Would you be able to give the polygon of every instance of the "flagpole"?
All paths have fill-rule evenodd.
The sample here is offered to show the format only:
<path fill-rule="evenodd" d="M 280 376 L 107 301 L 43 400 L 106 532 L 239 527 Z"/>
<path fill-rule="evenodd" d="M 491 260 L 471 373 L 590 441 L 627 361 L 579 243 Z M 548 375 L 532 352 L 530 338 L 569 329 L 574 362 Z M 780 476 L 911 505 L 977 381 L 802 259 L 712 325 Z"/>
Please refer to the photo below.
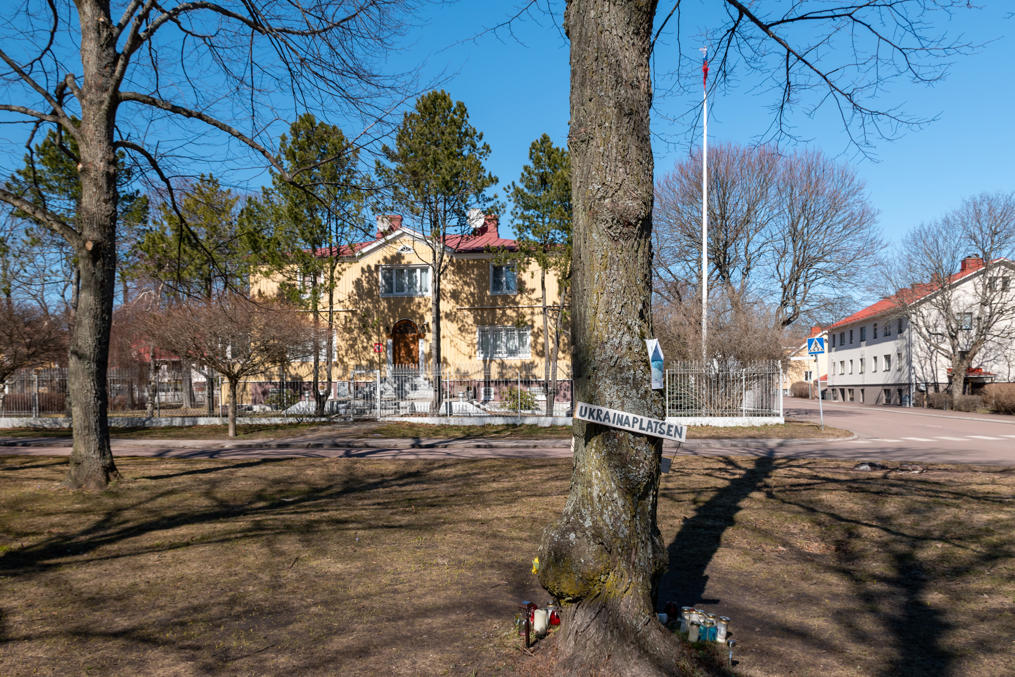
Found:
<path fill-rule="evenodd" d="M 701 301 L 702 305 L 701 320 L 701 350 L 703 363 L 707 358 L 707 300 L 708 294 L 707 267 L 708 263 L 707 258 L 708 202 L 707 184 L 708 180 L 707 169 L 707 77 L 708 71 L 707 48 L 699 48 L 703 56 L 703 112 L 702 116 L 703 122 L 702 175 L 702 190 L 703 196 L 702 205 L 701 268 Z"/>

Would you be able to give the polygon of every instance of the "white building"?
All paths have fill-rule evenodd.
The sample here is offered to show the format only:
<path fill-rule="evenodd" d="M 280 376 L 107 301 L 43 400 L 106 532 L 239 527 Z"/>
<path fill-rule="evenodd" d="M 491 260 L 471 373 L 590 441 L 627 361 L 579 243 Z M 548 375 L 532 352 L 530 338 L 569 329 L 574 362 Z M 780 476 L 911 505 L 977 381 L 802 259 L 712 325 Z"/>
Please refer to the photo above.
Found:
<path fill-rule="evenodd" d="M 932 349 L 925 335 L 910 326 L 910 317 L 919 317 L 923 327 L 939 322 L 943 330 L 937 336 L 944 337 L 944 324 L 932 298 L 947 286 L 952 307 L 961 309 L 949 324 L 971 332 L 977 320 L 977 300 L 981 289 L 987 284 L 1015 292 L 1015 284 L 1009 284 L 1014 269 L 1010 261 L 995 261 L 1007 274 L 988 280 L 983 279 L 984 264 L 980 258 L 968 257 L 963 260 L 959 273 L 952 274 L 944 284 L 920 284 L 904 289 L 833 324 L 828 327 L 828 397 L 834 400 L 872 404 L 910 405 L 919 391 L 942 391 L 948 386 L 951 363 L 946 356 Z M 1009 340 L 995 340 L 978 351 L 966 376 L 966 385 L 974 387 L 994 381 L 1005 382 L 1013 380 L 1015 361 L 1015 345 Z M 1012 298 L 1012 316 L 1005 326 L 1015 336 L 1015 298 Z"/>

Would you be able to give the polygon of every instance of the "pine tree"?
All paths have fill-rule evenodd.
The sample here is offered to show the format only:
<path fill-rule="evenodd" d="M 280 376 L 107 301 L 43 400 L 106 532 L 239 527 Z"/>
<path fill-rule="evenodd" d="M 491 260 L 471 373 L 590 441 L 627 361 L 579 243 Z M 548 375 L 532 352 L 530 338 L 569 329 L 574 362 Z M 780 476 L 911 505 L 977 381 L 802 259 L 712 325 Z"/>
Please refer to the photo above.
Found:
<path fill-rule="evenodd" d="M 512 214 L 518 248 L 515 258 L 522 262 L 535 261 L 540 269 L 541 303 L 544 344 L 546 352 L 544 382 L 546 389 L 546 416 L 552 416 L 557 384 L 557 365 L 562 329 L 569 291 L 571 252 L 571 204 L 570 161 L 567 149 L 556 147 L 545 133 L 530 145 L 529 154 L 530 164 L 524 166 L 518 182 L 509 185 L 509 195 L 513 204 Z M 554 272 L 558 278 L 559 305 L 548 306 L 546 280 L 547 272 Z M 551 342 L 551 321 L 553 326 Z"/>
<path fill-rule="evenodd" d="M 394 204 L 413 220 L 423 235 L 428 254 L 424 262 L 431 271 L 431 362 L 434 392 L 432 408 L 436 412 L 441 406 L 441 279 L 450 262 L 445 246 L 448 236 L 464 232 L 468 226 L 468 209 L 493 199 L 486 192 L 498 179 L 486 171 L 484 164 L 491 151 L 479 132 L 470 124 L 464 102 L 453 102 L 447 92 L 440 90 L 426 93 L 417 100 L 414 110 L 405 114 L 396 136 L 394 149 L 385 145 L 382 150 L 389 164 L 377 163 L 377 175 L 392 191 Z"/>

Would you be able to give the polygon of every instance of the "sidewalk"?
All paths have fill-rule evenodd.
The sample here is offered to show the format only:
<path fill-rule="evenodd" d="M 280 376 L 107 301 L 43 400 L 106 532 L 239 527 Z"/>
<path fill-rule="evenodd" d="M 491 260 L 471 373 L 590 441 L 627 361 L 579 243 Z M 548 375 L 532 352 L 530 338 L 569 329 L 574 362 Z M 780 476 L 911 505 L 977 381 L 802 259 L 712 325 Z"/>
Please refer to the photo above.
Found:
<path fill-rule="evenodd" d="M 349 450 L 444 449 L 563 450 L 570 452 L 571 438 L 515 439 L 444 438 L 375 438 L 325 437 L 319 435 L 309 439 L 255 440 L 134 439 L 112 440 L 111 446 L 114 454 L 130 455 L 131 450 L 146 456 L 157 450 L 177 449 L 181 450 L 236 451 L 267 450 L 275 451 L 330 450 L 345 449 Z M 729 439 L 717 438 L 689 440 L 683 444 L 699 448 L 755 448 L 761 445 L 788 445 L 846 441 L 854 438 L 766 438 Z M 40 449 L 71 449 L 71 437 L 8 438 L 0 437 L 0 453 L 22 453 Z M 678 443 L 667 440 L 663 443 L 666 451 L 678 449 Z"/>

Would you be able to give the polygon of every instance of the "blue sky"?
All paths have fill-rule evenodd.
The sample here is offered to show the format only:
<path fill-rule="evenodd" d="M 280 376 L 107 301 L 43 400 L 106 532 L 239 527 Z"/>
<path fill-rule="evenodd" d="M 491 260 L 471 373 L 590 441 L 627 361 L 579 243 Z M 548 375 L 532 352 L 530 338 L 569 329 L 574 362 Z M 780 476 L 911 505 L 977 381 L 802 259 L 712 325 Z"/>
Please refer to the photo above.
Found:
<path fill-rule="evenodd" d="M 897 103 L 911 116 L 938 118 L 921 129 L 909 130 L 895 141 L 878 141 L 873 149 L 876 160 L 866 159 L 852 149 L 837 117 L 821 114 L 812 119 L 798 113 L 799 132 L 808 139 L 796 146 L 816 148 L 850 165 L 865 182 L 886 240 L 897 241 L 911 226 L 934 219 L 958 205 L 963 198 L 982 191 L 1015 190 L 1015 164 L 1010 157 L 1015 145 L 1012 108 L 1015 77 L 1015 43 L 1008 38 L 1015 26 L 1008 3 L 993 2 L 991 7 L 955 14 L 945 27 L 951 36 L 985 44 L 973 54 L 953 57 L 949 76 L 929 87 L 899 82 L 886 95 L 886 102 Z M 530 142 L 546 131 L 558 145 L 566 143 L 568 120 L 568 44 L 558 27 L 559 16 L 536 15 L 513 22 L 511 31 L 481 32 L 509 18 L 520 3 L 467 2 L 436 6 L 406 38 L 407 51 L 398 58 L 403 65 L 422 63 L 422 77 L 443 77 L 442 86 L 467 105 L 473 125 L 482 131 L 492 150 L 489 167 L 505 185 L 519 176 Z M 747 83 L 736 84 L 710 98 L 709 143 L 753 143 L 765 134 L 771 121 L 770 98 Z M 656 171 L 659 176 L 688 154 L 690 143 L 700 144 L 700 137 L 688 133 L 689 120 L 666 121 L 699 102 L 698 89 L 686 94 L 657 98 L 653 124 Z M 683 55 L 690 60 L 699 60 L 697 35 L 703 35 L 716 20 L 687 2 L 683 20 Z M 656 70 L 672 69 L 676 58 L 675 39 L 664 34 L 656 48 Z"/>

